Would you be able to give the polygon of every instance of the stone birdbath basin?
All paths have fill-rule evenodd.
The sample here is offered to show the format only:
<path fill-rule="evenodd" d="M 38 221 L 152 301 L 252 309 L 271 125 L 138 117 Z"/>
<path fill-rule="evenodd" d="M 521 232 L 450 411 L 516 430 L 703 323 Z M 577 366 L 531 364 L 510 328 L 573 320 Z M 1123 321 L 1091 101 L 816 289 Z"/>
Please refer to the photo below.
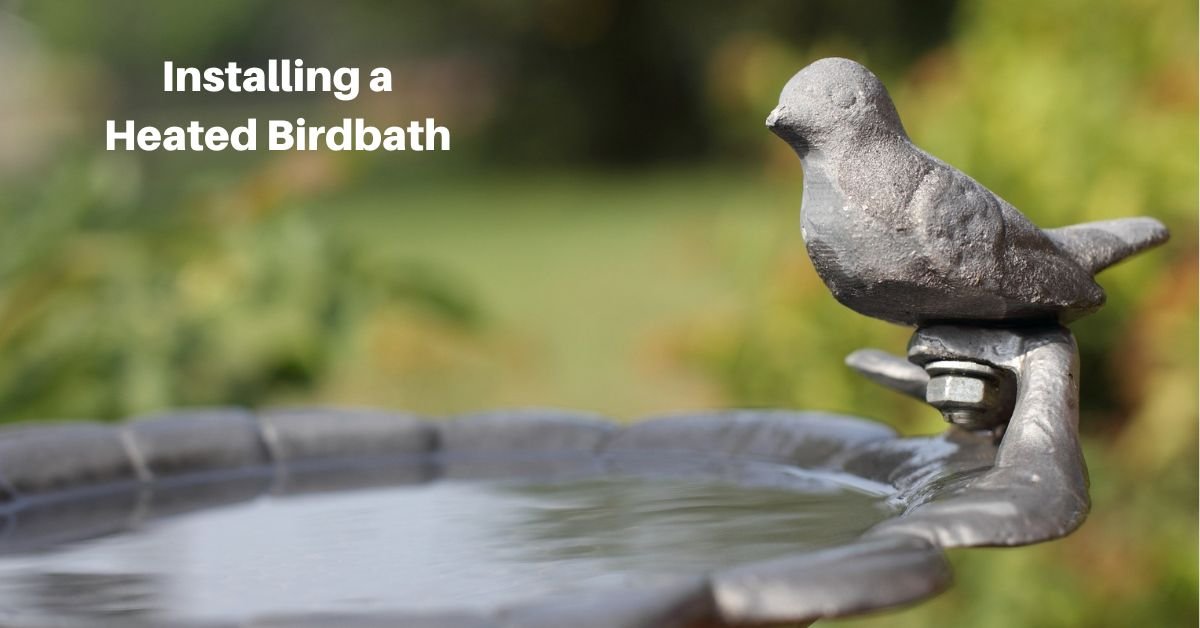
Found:
<path fill-rule="evenodd" d="M 934 595 L 951 584 L 944 548 L 1029 544 L 1065 535 L 1081 523 L 1088 509 L 1085 471 L 1076 435 L 1076 354 L 1071 336 L 1060 327 L 1015 331 L 946 327 L 917 333 L 909 350 L 912 360 L 981 359 L 1014 376 L 1015 406 L 1004 436 L 954 427 L 939 436 L 903 438 L 881 424 L 851 417 L 788 411 L 736 410 L 664 417 L 623 426 L 597 417 L 557 411 L 508 411 L 431 421 L 405 415 L 361 410 L 189 411 L 111 425 L 81 422 L 12 426 L 0 432 L 0 482 L 4 498 L 0 554 L 0 606 L 7 626 L 614 626 L 791 625 L 905 604 Z M 868 352 L 851 357 L 860 369 L 901 379 L 924 372 L 910 362 Z"/>

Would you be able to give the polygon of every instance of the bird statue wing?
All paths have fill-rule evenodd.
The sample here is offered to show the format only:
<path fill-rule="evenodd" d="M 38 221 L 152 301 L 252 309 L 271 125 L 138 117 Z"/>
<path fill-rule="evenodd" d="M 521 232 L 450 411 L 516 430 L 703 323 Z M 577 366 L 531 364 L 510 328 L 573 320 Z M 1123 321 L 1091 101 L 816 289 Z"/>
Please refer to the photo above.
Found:
<path fill-rule="evenodd" d="M 1076 261 L 1080 266 L 1094 274 L 1134 254 L 1165 242 L 1169 236 L 1167 229 L 1162 223 L 1152 218 L 1138 217 L 1085 223 L 1044 231 L 1056 246 Z"/>
<path fill-rule="evenodd" d="M 924 241 L 923 249 L 928 251 L 931 263 L 940 274 L 957 277 L 976 287 L 986 288 L 984 284 L 995 282 L 1000 275 L 1006 227 L 1003 212 L 998 200 L 981 185 L 940 161 L 932 160 L 933 166 L 924 173 L 907 205 L 915 222 L 917 237 Z"/>
<path fill-rule="evenodd" d="M 1082 232 L 1060 239 L 1073 243 L 1075 254 L 1065 249 L 1011 205 L 968 176 L 936 159 L 913 195 L 910 208 L 921 226 L 918 230 L 928 251 L 937 251 L 931 258 L 947 284 L 961 290 L 972 291 L 1001 300 L 1011 316 L 1025 315 L 1032 316 L 1047 310 L 1062 310 L 1067 320 L 1093 310 L 1104 302 L 1104 292 L 1093 280 L 1089 265 L 1078 260 L 1084 252 L 1093 251 L 1100 262 L 1108 258 L 1099 254 L 1099 236 Z"/>

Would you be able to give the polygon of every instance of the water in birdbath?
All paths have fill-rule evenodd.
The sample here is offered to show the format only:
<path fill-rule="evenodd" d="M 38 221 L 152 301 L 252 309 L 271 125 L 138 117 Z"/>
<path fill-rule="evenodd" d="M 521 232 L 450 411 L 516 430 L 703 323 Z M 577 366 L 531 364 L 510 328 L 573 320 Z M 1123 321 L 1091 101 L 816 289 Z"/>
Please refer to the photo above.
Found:
<path fill-rule="evenodd" d="M 889 515 L 884 494 L 815 474 L 791 486 L 741 486 L 717 480 L 616 476 L 555 482 L 437 482 L 429 484 L 254 500 L 146 523 L 133 531 L 50 547 L 33 554 L 0 555 L 0 608 L 28 616 L 226 621 L 277 613 L 484 610 L 579 588 L 636 586 L 846 542 Z"/>

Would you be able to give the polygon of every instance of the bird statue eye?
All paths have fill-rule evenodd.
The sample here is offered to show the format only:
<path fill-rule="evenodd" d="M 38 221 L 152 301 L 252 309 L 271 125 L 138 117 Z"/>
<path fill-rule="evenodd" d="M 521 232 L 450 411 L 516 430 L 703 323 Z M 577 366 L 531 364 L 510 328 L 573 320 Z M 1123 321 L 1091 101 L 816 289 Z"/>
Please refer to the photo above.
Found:
<path fill-rule="evenodd" d="M 844 109 L 848 108 L 855 104 L 857 100 L 857 96 L 852 88 L 842 85 L 832 86 L 829 93 L 831 102 L 838 107 Z"/>

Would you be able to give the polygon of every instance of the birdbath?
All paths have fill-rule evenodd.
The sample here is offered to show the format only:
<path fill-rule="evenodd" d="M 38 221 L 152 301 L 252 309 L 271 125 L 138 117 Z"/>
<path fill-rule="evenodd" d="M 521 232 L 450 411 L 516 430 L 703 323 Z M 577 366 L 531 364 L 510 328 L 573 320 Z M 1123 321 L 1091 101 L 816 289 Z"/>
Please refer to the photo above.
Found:
<path fill-rule="evenodd" d="M 783 410 L 728 410 L 661 417 L 625 425 L 581 413 L 547 410 L 502 411 L 436 420 L 396 413 L 349 409 L 189 410 L 113 424 L 67 422 L 14 425 L 0 431 L 0 600 L 5 626 L 191 626 L 666 627 L 794 625 L 911 603 L 934 595 L 951 584 L 946 548 L 1025 545 L 1062 537 L 1080 525 L 1088 512 L 1087 474 L 1078 439 L 1078 353 L 1067 323 L 1104 303 L 1094 272 L 1167 237 L 1156 220 L 1128 219 L 1042 231 L 979 183 L 912 146 L 880 81 L 853 61 L 826 58 L 805 68 L 789 82 L 767 124 L 797 151 L 805 168 L 802 232 L 814 265 L 837 299 L 860 313 L 916 328 L 903 358 L 868 348 L 849 355 L 847 363 L 870 379 L 938 408 L 950 424 L 940 436 L 902 437 L 882 424 L 853 417 Z"/>

